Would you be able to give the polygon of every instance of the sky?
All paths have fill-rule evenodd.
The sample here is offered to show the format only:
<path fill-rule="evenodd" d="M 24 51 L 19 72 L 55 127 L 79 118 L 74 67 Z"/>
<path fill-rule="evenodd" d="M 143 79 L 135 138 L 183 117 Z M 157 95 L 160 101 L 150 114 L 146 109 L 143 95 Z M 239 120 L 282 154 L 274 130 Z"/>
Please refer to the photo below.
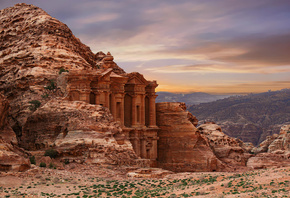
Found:
<path fill-rule="evenodd" d="M 216 94 L 237 94 L 256 93 L 290 88 L 290 0 L 172 0 L 81 0 L 21 0 L 0 0 L 0 10 L 20 2 L 37 5 L 53 17 L 68 25 L 74 34 L 95 53 L 99 51 L 110 52 L 114 57 L 115 62 L 127 72 L 139 72 L 148 80 L 157 80 L 158 86 L 157 91 L 182 92 L 204 92 Z"/>

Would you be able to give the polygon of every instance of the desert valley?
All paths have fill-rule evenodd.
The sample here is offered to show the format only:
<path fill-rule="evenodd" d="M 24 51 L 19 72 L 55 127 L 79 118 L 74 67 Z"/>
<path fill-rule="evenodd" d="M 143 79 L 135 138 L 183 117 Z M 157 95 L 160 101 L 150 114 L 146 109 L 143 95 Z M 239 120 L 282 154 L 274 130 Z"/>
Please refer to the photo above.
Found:
<path fill-rule="evenodd" d="M 200 99 L 187 105 L 170 95 L 158 98 L 158 80 L 147 80 L 146 76 L 138 72 L 127 73 L 118 65 L 110 52 L 101 52 L 94 53 L 74 35 L 67 25 L 53 17 L 37 6 L 21 3 L 0 11 L 0 197 L 173 197 L 289 197 L 290 185 L 290 93 L 289 89 L 245 96 L 212 96 L 199 94 Z"/>

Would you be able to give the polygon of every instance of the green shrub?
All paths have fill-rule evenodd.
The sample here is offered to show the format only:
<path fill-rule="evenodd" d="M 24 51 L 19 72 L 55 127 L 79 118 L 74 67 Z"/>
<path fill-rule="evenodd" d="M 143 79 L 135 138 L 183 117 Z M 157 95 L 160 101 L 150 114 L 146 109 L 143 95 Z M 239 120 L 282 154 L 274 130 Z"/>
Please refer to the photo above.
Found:
<path fill-rule="evenodd" d="M 41 162 L 39 166 L 42 167 L 46 167 L 46 163 L 42 162 Z"/>
<path fill-rule="evenodd" d="M 54 168 L 54 166 L 52 162 L 50 162 L 49 167 L 49 168 L 53 169 L 51 168 Z"/>
<path fill-rule="evenodd" d="M 62 67 L 59 71 L 59 75 L 60 74 L 64 72 L 69 72 L 69 71 L 63 68 Z"/>
<path fill-rule="evenodd" d="M 35 156 L 30 156 L 29 159 L 31 164 L 35 164 L 36 166 L 36 163 Z"/>
<path fill-rule="evenodd" d="M 49 156 L 51 158 L 56 158 L 58 154 L 58 152 L 57 151 L 53 149 L 48 149 L 50 150 L 46 150 L 44 156 Z"/>
<path fill-rule="evenodd" d="M 41 103 L 41 102 L 37 100 L 33 100 L 28 102 L 31 104 L 29 107 L 30 110 L 34 111 L 38 108 L 40 107 Z"/>
<path fill-rule="evenodd" d="M 69 162 L 70 164 L 69 159 L 65 159 L 64 162 L 64 164 L 69 164 Z"/>
<path fill-rule="evenodd" d="M 50 80 L 50 82 L 46 87 L 45 85 L 45 89 L 51 90 L 55 90 L 56 88 L 56 82 L 55 84 L 54 80 Z"/>
<path fill-rule="evenodd" d="M 40 96 L 44 99 L 47 98 L 48 98 L 49 94 L 47 93 Z"/>

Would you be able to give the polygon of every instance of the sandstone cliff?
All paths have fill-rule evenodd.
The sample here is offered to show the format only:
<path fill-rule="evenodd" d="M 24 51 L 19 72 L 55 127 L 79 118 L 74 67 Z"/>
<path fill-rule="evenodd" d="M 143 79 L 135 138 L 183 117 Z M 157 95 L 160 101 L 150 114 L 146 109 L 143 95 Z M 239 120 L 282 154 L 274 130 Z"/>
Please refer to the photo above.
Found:
<path fill-rule="evenodd" d="M 223 133 L 221 128 L 219 125 L 212 123 L 206 123 L 201 125 L 197 128 L 200 133 L 208 139 L 210 147 L 212 148 L 214 152 L 218 159 L 227 164 L 230 166 L 245 166 L 246 164 L 247 158 L 250 156 L 246 155 L 245 156 L 245 151 L 242 147 L 243 142 L 235 138 L 230 137 Z"/>
<path fill-rule="evenodd" d="M 75 37 L 71 31 L 65 24 L 50 16 L 43 10 L 33 5 L 29 5 L 22 3 L 0 11 L 0 91 L 4 91 L 5 95 L 9 101 L 11 108 L 11 112 L 9 116 L 9 123 L 19 138 L 22 134 L 22 130 L 27 118 L 33 111 L 30 110 L 31 102 L 40 101 L 39 105 L 43 105 L 52 98 L 65 95 L 57 88 L 56 82 L 61 68 L 65 71 L 76 70 L 89 70 L 93 72 L 99 69 L 111 67 L 117 72 L 124 74 L 125 72 L 114 63 L 111 54 L 104 55 L 100 58 L 99 54 L 94 54 L 89 47 L 81 43 L 79 39 Z"/>
<path fill-rule="evenodd" d="M 8 102 L 2 94 L 0 94 L 0 171 L 22 171 L 26 170 L 30 167 L 30 163 L 27 157 L 27 155 L 25 159 L 25 154 L 21 149 L 17 147 L 17 142 L 15 134 L 11 128 L 9 126 L 7 120 L 7 116 L 9 112 L 9 104 Z"/>
<path fill-rule="evenodd" d="M 224 165 L 217 158 L 211 149 L 206 138 L 205 138 L 199 133 L 194 124 L 197 124 L 197 119 L 188 112 L 184 103 L 169 103 L 166 102 L 162 103 L 157 103 L 156 107 L 157 109 L 157 124 L 161 129 L 158 133 L 159 138 L 158 143 L 158 159 L 159 167 L 173 171 L 220 171 L 224 169 Z"/>
<path fill-rule="evenodd" d="M 290 125 L 283 125 L 280 130 L 280 134 L 275 134 L 271 136 L 268 136 L 265 141 L 262 142 L 257 148 L 253 148 L 252 151 L 253 153 L 258 154 L 254 157 L 250 158 L 247 164 L 248 167 L 255 168 L 255 169 L 262 168 L 274 167 L 289 166 L 290 162 Z"/>

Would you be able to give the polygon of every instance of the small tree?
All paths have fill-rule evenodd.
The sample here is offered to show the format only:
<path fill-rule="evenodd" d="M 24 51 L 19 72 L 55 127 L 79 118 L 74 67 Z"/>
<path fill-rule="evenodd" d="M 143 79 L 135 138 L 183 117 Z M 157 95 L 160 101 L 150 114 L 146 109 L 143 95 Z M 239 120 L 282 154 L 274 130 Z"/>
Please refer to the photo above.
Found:
<path fill-rule="evenodd" d="M 42 162 L 41 162 L 39 166 L 42 167 L 46 167 L 46 163 Z"/>
<path fill-rule="evenodd" d="M 40 107 L 41 103 L 41 102 L 37 100 L 33 100 L 28 102 L 32 105 L 29 106 L 29 108 L 31 111 L 35 111 L 36 109 Z"/>
<path fill-rule="evenodd" d="M 50 150 L 46 150 L 44 156 L 49 156 L 52 160 L 52 158 L 56 158 L 58 154 L 58 152 L 57 151 L 53 149 L 48 149 Z"/>
<path fill-rule="evenodd" d="M 29 159 L 31 164 L 35 164 L 36 166 L 36 163 L 35 156 L 30 156 Z"/>
<path fill-rule="evenodd" d="M 50 82 L 46 87 L 45 85 L 45 89 L 52 90 L 54 90 L 58 87 L 56 87 L 56 82 L 55 84 L 54 80 L 50 80 Z"/>

